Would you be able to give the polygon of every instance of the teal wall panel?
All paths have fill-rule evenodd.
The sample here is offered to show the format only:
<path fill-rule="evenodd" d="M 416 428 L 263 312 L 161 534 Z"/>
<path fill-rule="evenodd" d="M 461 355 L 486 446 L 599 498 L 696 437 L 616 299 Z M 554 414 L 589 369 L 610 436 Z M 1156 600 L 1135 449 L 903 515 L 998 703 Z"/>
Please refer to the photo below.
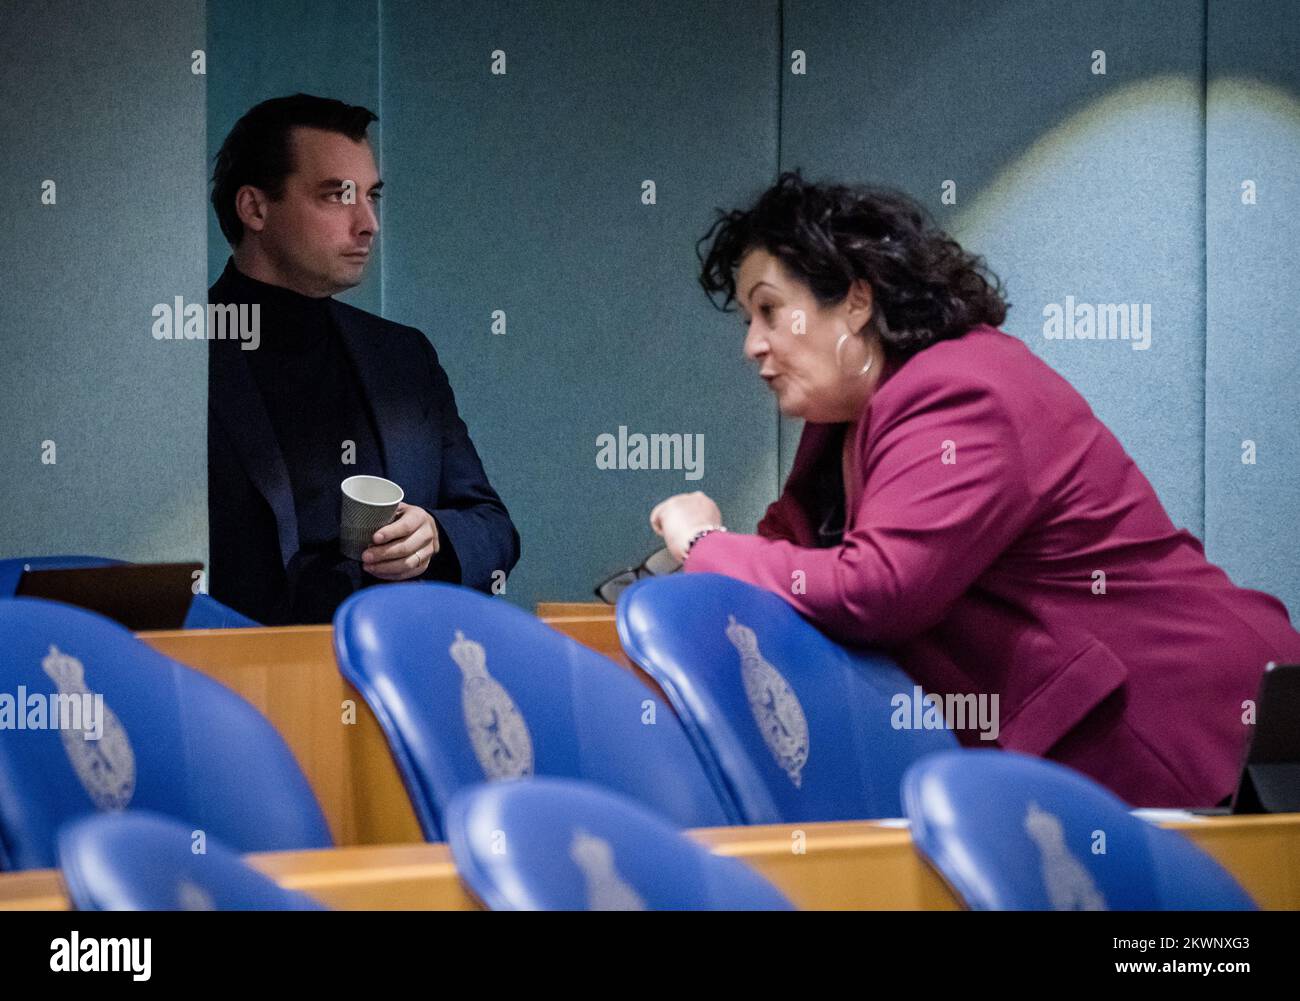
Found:
<path fill-rule="evenodd" d="M 1295 212 L 1300 198 L 1300 8 L 1292 0 L 1246 0 L 1210 6 L 1206 200 L 1208 303 L 1206 442 L 1206 552 L 1239 583 L 1269 591 L 1285 601 L 1295 623 L 1300 609 L 1300 347 L 1300 220 Z"/>
<path fill-rule="evenodd" d="M 421 328 L 439 351 L 477 446 L 521 533 L 523 556 L 506 596 L 527 606 L 539 599 L 583 599 L 601 575 L 637 561 L 657 545 L 646 519 L 652 506 L 671 493 L 701 489 L 717 499 L 730 523 L 751 527 L 776 492 L 776 414 L 773 402 L 742 355 L 742 330 L 734 318 L 716 313 L 696 284 L 695 242 L 711 221 L 713 207 L 730 204 L 769 184 L 775 175 L 777 10 L 774 3 L 750 3 L 743 19 L 729 3 L 673 2 L 644 7 L 568 1 L 560 4 L 385 3 L 384 10 L 383 104 L 385 111 L 385 304 L 388 317 Z M 703 477 L 687 481 L 684 471 L 597 469 L 597 437 L 623 426 L 631 432 L 704 435 Z M 489 72 L 495 50 L 505 52 L 505 75 Z M 656 204 L 642 204 L 645 180 L 655 182 Z M 496 310 L 505 311 L 506 334 L 491 332 Z"/>
<path fill-rule="evenodd" d="M 0 45 L 0 276 L 0 556 L 96 553 L 134 559 L 206 558 L 206 352 L 201 341 L 157 341 L 152 334 L 154 305 L 206 301 L 204 181 L 205 78 L 191 71 L 191 52 L 204 48 L 205 4 L 188 0 L 136 3 L 128 11 L 108 5 L 47 1 L 5 3 Z M 42 204 L 42 183 L 54 181 L 55 204 Z M 54 442 L 54 464 L 42 462 L 45 441 Z"/>

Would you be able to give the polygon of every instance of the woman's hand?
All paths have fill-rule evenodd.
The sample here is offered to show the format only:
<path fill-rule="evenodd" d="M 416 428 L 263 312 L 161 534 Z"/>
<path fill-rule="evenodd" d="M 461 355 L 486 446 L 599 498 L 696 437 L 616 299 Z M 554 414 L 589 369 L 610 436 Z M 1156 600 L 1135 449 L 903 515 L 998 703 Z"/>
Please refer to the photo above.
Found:
<path fill-rule="evenodd" d="M 698 532 L 706 528 L 717 528 L 722 526 L 721 512 L 715 502 L 703 493 L 697 492 L 675 495 L 659 503 L 650 513 L 650 523 L 655 532 L 664 538 L 666 546 L 673 557 L 680 563 L 685 560 L 685 547 Z"/>

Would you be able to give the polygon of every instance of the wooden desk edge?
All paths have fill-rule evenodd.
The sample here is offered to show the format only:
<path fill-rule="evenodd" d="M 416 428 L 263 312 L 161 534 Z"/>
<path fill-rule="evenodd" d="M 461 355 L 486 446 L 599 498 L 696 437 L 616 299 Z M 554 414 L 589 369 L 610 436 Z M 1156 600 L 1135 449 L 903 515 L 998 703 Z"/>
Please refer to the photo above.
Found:
<path fill-rule="evenodd" d="M 960 906 L 946 886 L 914 850 L 908 830 L 867 821 L 695 829 L 686 833 L 716 853 L 744 860 L 769 877 L 800 906 L 808 909 L 841 906 L 846 893 L 866 892 L 880 899 L 880 909 L 916 907 L 950 909 Z M 248 854 L 247 862 L 287 887 L 311 894 L 330 906 L 342 909 L 476 909 L 478 905 L 460 883 L 446 843 L 410 843 Z M 1274 906 L 1300 909 L 1300 814 L 1247 817 L 1219 817 L 1159 824 L 1188 834 L 1195 841 L 1213 841 L 1221 853 L 1229 843 L 1237 843 L 1231 859 L 1219 859 L 1227 867 L 1282 865 L 1285 883 Z M 35 870 L 0 875 L 0 910 L 49 910 L 69 907 L 58 870 Z M 1288 849 L 1284 858 L 1260 857 L 1260 838 L 1284 838 Z M 792 852 L 792 835 L 801 830 L 806 838 L 804 854 Z M 841 886 L 847 876 L 861 886 Z M 884 885 L 862 888 L 884 879 Z"/>

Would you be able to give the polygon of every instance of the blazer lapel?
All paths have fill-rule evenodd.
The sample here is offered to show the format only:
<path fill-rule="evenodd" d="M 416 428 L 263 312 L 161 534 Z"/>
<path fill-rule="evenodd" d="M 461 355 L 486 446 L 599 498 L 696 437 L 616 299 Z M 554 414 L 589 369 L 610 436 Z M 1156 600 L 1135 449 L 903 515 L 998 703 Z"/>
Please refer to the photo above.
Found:
<path fill-rule="evenodd" d="M 282 562 L 286 568 L 299 547 L 296 514 L 287 467 L 274 435 L 267 412 L 237 340 L 221 341 L 209 341 L 209 419 L 218 421 L 230 440 L 252 482 L 267 501 L 275 515 Z"/>
<path fill-rule="evenodd" d="M 815 547 L 820 533 L 810 514 L 821 506 L 823 499 L 818 494 L 820 487 L 816 473 L 836 437 L 833 426 L 806 421 L 784 491 L 775 504 L 780 507 L 782 519 L 793 533 L 796 544 L 806 547 Z"/>
<path fill-rule="evenodd" d="M 279 539 L 279 559 L 286 569 L 298 548 L 298 514 L 294 507 L 294 493 L 289 481 L 289 471 L 264 406 L 239 340 L 208 342 L 208 421 L 219 421 L 250 479 L 276 516 L 276 528 Z M 240 300 L 229 287 L 235 264 L 233 259 L 227 261 L 225 271 L 208 292 L 208 303 L 232 303 Z"/>
<path fill-rule="evenodd" d="M 407 503 L 430 507 L 437 499 L 423 495 L 428 488 L 428 448 L 427 407 L 417 389 L 419 373 L 409 371 L 410 358 L 397 350 L 399 341 L 364 322 L 365 318 L 332 300 L 332 317 L 358 377 L 363 398 L 368 406 L 380 448 L 385 476 L 403 488 Z"/>

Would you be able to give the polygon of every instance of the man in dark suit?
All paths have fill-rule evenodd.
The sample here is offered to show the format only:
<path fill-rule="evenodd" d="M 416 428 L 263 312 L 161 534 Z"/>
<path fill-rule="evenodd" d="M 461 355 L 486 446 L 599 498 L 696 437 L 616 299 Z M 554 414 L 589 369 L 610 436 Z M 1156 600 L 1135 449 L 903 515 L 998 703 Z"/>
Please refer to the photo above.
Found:
<path fill-rule="evenodd" d="M 331 296 L 360 283 L 379 229 L 377 205 L 381 184 L 365 129 L 377 117 L 365 108 L 302 94 L 262 102 L 240 119 L 217 154 L 211 200 L 234 255 L 209 293 L 209 397 L 208 430 L 210 593 L 262 623 L 329 622 L 337 605 L 357 589 L 384 581 L 439 579 L 499 593 L 519 554 L 519 538 L 505 507 L 489 483 L 434 348 L 421 332 L 338 302 Z M 377 532 L 361 563 L 342 557 L 338 544 L 342 479 L 359 474 L 383 475 L 406 492 L 395 521 Z M 235 318 L 244 306 L 243 321 L 223 331 L 214 316 Z"/>

